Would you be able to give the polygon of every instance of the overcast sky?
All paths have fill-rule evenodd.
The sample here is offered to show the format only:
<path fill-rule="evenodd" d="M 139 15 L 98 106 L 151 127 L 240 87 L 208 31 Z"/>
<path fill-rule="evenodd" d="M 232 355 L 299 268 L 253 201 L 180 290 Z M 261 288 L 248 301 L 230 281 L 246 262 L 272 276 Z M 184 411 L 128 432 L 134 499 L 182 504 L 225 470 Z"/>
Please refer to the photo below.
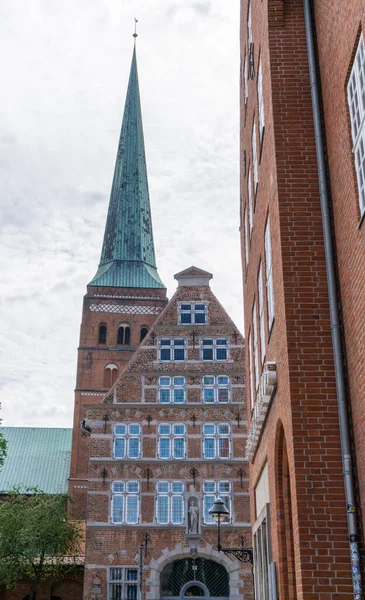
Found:
<path fill-rule="evenodd" d="M 138 17 L 137 55 L 157 265 L 170 297 L 176 288 L 173 274 L 193 264 L 214 273 L 212 288 L 241 331 L 243 327 L 242 289 L 239 241 L 239 0 L 5 0 L 0 3 L 1 94 L 0 101 L 1 272 L 2 276 L 0 381 L 3 425 L 72 427 L 76 363 L 82 300 L 87 284 L 95 273 L 99 260 L 133 47 L 133 18 Z"/>

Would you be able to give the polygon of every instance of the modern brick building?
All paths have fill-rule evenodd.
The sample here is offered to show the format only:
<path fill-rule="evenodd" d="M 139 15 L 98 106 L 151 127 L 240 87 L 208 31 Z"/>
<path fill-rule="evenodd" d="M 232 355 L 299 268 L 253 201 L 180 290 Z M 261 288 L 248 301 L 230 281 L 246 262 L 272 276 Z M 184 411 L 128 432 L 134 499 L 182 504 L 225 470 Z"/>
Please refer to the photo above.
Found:
<path fill-rule="evenodd" d="M 250 462 L 251 519 L 253 527 L 257 600 L 363 598 L 359 555 L 363 548 L 363 505 L 365 501 L 364 444 L 363 440 L 365 371 L 364 340 L 365 283 L 364 192 L 365 97 L 364 4 L 361 0 L 312 0 L 269 0 L 261 2 L 241 0 L 241 228 L 247 350 L 246 367 L 248 386 L 248 433 L 247 456 Z"/>
<path fill-rule="evenodd" d="M 232 554 L 217 551 L 217 525 L 208 512 L 218 497 L 222 497 L 230 514 L 222 525 L 222 545 L 229 549 L 251 544 L 248 478 L 244 456 L 247 437 L 245 413 L 244 340 L 210 289 L 211 274 L 193 267 L 177 274 L 178 290 L 167 304 L 166 290 L 157 273 L 154 251 L 136 60 L 134 50 L 109 208 L 99 269 L 89 285 L 84 299 L 79 348 L 71 467 L 70 490 L 86 520 L 86 543 L 84 600 L 121 600 L 198 597 L 221 599 L 253 598 L 251 564 L 237 561 Z"/>

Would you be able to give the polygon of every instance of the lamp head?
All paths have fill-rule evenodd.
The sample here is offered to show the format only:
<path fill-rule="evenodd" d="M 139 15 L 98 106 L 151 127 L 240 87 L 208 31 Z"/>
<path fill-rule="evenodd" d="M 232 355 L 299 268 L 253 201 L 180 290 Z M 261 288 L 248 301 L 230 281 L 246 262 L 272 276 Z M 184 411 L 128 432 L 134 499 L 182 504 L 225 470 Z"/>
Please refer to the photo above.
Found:
<path fill-rule="evenodd" d="M 219 499 L 216 499 L 213 505 L 209 511 L 209 513 L 214 519 L 219 520 L 223 517 L 228 517 L 230 513 L 225 504 L 221 498 L 217 498 Z"/>

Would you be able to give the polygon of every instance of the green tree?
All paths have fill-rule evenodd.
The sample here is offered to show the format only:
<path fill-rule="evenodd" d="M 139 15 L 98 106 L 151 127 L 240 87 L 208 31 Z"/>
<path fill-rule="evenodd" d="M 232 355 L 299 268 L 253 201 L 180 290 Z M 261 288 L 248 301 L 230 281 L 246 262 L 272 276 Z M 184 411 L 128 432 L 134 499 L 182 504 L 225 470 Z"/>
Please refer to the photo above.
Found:
<path fill-rule="evenodd" d="M 2 433 L 0 433 L 0 470 L 4 463 L 7 453 L 7 441 L 4 437 Z M 0 426 L 2 421 L 0 418 Z M 0 407 L 1 409 L 1 405 L 0 403 Z"/>
<path fill-rule="evenodd" d="M 29 582 L 29 600 L 35 600 L 37 586 L 48 578 L 59 579 L 71 570 L 75 569 L 80 551 L 81 534 L 78 523 L 67 519 L 67 503 L 72 500 L 66 495 L 52 495 L 46 494 L 36 489 L 18 490 L 14 489 L 8 495 L 4 497 L 0 505 L 0 583 L 11 589 L 21 580 Z"/>

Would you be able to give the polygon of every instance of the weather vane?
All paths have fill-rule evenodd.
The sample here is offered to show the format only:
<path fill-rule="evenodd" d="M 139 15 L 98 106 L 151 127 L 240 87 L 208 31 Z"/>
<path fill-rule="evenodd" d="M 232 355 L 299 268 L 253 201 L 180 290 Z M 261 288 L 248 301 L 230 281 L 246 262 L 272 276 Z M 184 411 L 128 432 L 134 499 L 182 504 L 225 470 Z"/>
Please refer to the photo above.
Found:
<path fill-rule="evenodd" d="M 135 38 L 139 37 L 138 36 L 137 32 L 136 32 L 138 20 L 135 18 L 134 17 L 135 24 L 135 28 L 133 36 Z"/>

